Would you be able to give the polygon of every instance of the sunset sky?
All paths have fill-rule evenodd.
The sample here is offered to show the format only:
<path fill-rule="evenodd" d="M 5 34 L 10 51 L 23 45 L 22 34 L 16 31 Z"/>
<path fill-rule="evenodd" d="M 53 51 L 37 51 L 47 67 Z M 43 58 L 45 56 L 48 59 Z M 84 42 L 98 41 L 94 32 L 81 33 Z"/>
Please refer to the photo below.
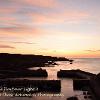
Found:
<path fill-rule="evenodd" d="M 0 53 L 10 53 L 31 54 L 38 54 L 55 56 L 74 57 L 100 57 L 100 0 L 0 0 Z"/>

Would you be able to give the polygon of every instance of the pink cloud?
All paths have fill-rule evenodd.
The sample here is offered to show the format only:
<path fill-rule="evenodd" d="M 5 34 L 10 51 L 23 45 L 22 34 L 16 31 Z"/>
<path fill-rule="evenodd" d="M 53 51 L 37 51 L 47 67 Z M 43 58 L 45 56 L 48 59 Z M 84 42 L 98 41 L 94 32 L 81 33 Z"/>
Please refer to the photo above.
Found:
<path fill-rule="evenodd" d="M 1 42 L 5 43 L 9 43 L 20 44 L 36 44 L 36 43 L 24 41 L 0 41 Z"/>
<path fill-rule="evenodd" d="M 7 7 L 9 8 L 2 8 L 0 9 L 0 13 L 4 13 L 4 14 L 8 13 L 12 13 L 17 11 L 18 9 Z"/>
<path fill-rule="evenodd" d="M 84 50 L 87 52 L 100 52 L 100 50 Z"/>
<path fill-rule="evenodd" d="M 58 4 L 57 0 L 22 0 L 18 1 L 18 2 L 30 5 L 35 6 L 41 7 L 50 8 L 58 6 Z"/>
<path fill-rule="evenodd" d="M 2 5 L 3 3 L 4 7 L 0 7 L 0 13 L 5 14 L 13 14 L 15 12 L 21 12 L 21 10 L 24 10 L 23 7 L 25 8 L 30 7 L 30 8 L 35 7 L 49 8 L 52 8 L 59 7 L 60 4 L 59 3 L 57 0 L 13 0 L 15 1 L 11 0 L 9 1 L 4 1 L 6 2 L 2 1 L 1 2 Z"/>
<path fill-rule="evenodd" d="M 0 43 L 0 48 L 7 48 L 14 49 L 16 48 L 8 45 L 1 45 Z"/>
<path fill-rule="evenodd" d="M 78 22 L 89 17 L 89 14 L 86 12 L 77 11 L 73 10 L 65 10 L 61 8 L 61 5 L 60 8 L 58 8 L 61 10 L 56 12 L 54 8 L 52 10 L 54 9 L 54 11 L 46 12 L 42 13 L 34 12 L 34 10 L 30 12 L 27 12 L 23 14 L 23 13 L 21 15 L 20 10 L 22 10 L 22 12 L 24 12 L 24 9 L 21 9 L 21 6 L 18 5 L 22 5 L 22 8 L 25 7 L 30 7 L 27 5 L 31 5 L 31 8 L 35 6 L 40 7 L 52 8 L 53 7 L 58 7 L 59 3 L 57 0 L 16 0 L 18 1 L 14 0 L 16 1 L 15 4 L 16 6 L 11 8 L 12 7 L 5 8 L 7 7 L 0 9 L 0 13 L 3 13 L 11 15 L 12 16 L 7 16 L 5 15 L 0 18 L 0 20 L 3 24 L 3 25 L 0 29 L 0 33 L 6 34 L 5 33 L 10 35 L 11 34 L 15 34 L 17 36 L 23 36 L 23 34 L 30 35 L 30 34 L 35 35 L 39 34 L 40 35 L 42 33 L 46 33 L 46 29 L 42 29 L 37 26 L 33 26 L 34 23 L 34 25 L 38 24 L 42 24 L 40 25 L 47 23 L 54 24 L 56 24 L 68 22 L 74 23 L 72 22 Z M 23 17 L 25 16 L 27 20 L 24 20 L 23 18 Z M 16 16 L 14 16 L 14 12 L 15 13 L 17 12 Z M 15 2 L 12 0 L 11 0 L 11 2 Z M 29 20 L 29 25 L 27 21 Z M 23 21 L 22 23 L 22 18 L 23 20 Z M 24 22 L 25 21 L 26 21 L 26 23 Z M 14 7 L 14 9 L 12 8 Z"/>
<path fill-rule="evenodd" d="M 5 26 L 10 26 L 14 25 L 15 27 L 14 23 L 16 23 L 16 18 L 13 17 L 1 16 L 0 19 L 2 26 L 4 25 Z"/>
<path fill-rule="evenodd" d="M 71 22 L 76 22 L 74 21 L 78 22 L 84 19 L 86 19 L 90 17 L 90 15 L 86 12 L 71 11 L 63 11 L 65 12 L 51 13 L 44 14 L 34 13 L 30 13 L 29 16 L 31 16 L 31 17 L 33 21 L 33 22 L 38 23 L 43 23 L 41 24 L 46 23 L 52 23 L 52 24 L 56 23 Z"/>
<path fill-rule="evenodd" d="M 30 37 L 28 36 L 36 36 L 41 35 L 47 32 L 44 31 L 46 30 L 36 27 L 22 26 L 15 26 L 11 27 L 4 27 L 0 28 L 0 33 L 2 33 L 6 35 L 19 37 L 23 37 L 24 34 L 24 38 L 26 36 Z"/>

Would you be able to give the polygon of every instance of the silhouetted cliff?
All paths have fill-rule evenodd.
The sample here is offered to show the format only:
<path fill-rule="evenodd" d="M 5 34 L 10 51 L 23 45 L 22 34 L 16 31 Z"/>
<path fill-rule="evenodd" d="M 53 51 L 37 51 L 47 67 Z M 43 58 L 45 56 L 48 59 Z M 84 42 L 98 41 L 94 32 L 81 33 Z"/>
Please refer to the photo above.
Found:
<path fill-rule="evenodd" d="M 15 54 L 1 53 L 0 54 L 0 69 L 9 69 L 13 68 L 14 69 L 19 68 L 17 69 L 21 68 L 19 69 L 23 68 L 21 69 L 26 68 L 24 69 L 31 67 L 43 67 L 47 64 L 56 64 L 53 62 L 58 61 L 69 61 L 69 60 L 63 57 L 53 57 L 49 56 L 35 55 L 29 55 Z"/>

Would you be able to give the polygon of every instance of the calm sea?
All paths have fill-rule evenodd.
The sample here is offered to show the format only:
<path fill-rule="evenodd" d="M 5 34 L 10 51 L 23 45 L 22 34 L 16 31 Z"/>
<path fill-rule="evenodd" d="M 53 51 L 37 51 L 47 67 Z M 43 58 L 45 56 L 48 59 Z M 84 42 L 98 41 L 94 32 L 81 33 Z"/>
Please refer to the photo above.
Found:
<path fill-rule="evenodd" d="M 68 69 L 66 70 L 75 69 L 81 69 L 81 70 L 97 74 L 100 72 L 100 58 L 82 58 L 78 59 L 74 59 L 74 60 L 73 64 L 69 64 L 71 63 L 64 61 L 60 61 L 56 63 L 59 64 L 54 67 L 53 66 L 49 67 L 43 67 L 44 70 L 45 68 L 48 72 L 48 76 L 49 74 L 48 78 L 27 78 L 31 80 L 38 79 L 44 80 L 53 79 L 58 79 L 57 76 L 57 71 L 59 71 L 61 69 Z M 65 99 L 71 96 L 78 95 L 79 100 L 84 100 L 84 98 L 82 94 L 81 96 L 82 92 L 83 91 L 74 91 L 73 88 L 73 83 L 72 79 L 64 78 L 63 78 L 59 80 L 61 80 L 61 93 L 60 95 L 62 96 L 53 96 L 55 97 L 49 96 L 39 96 L 37 97 L 33 96 L 32 98 L 26 97 L 0 97 L 0 100 L 7 100 L 5 99 L 14 100 L 58 100 L 56 99 L 61 100 L 67 100 Z M 33 69 L 38 69 L 36 68 L 32 67 L 34 68 L 30 68 Z M 92 99 L 87 99 L 90 100 Z"/>

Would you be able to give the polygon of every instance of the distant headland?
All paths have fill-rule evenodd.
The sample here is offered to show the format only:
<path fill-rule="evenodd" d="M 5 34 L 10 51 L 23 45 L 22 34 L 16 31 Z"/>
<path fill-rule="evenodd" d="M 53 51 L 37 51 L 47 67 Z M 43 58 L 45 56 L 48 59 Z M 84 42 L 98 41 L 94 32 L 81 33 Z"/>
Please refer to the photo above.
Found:
<path fill-rule="evenodd" d="M 55 61 L 69 61 L 69 62 L 73 61 L 64 57 L 54 57 L 50 56 L 36 55 L 21 54 L 14 54 L 4 53 L 0 53 L 0 69 L 5 68 L 7 69 L 12 68 L 16 68 L 14 69 L 19 68 L 17 69 L 21 68 L 19 69 L 23 68 L 21 69 L 26 68 L 24 69 L 31 67 L 45 67 L 45 66 L 50 64 L 55 65 L 56 65 Z"/>
<path fill-rule="evenodd" d="M 70 60 L 64 57 L 55 57 L 49 56 L 37 55 L 33 55 L 17 54 L 1 53 L 0 54 L 0 78 L 10 78 L 25 77 L 47 77 L 48 75 L 47 71 L 42 69 L 39 67 L 49 67 L 49 65 L 56 65 L 56 61 L 69 61 L 70 63 Z M 28 69 L 32 67 L 38 67 L 41 69 L 35 70 L 30 70 Z"/>

